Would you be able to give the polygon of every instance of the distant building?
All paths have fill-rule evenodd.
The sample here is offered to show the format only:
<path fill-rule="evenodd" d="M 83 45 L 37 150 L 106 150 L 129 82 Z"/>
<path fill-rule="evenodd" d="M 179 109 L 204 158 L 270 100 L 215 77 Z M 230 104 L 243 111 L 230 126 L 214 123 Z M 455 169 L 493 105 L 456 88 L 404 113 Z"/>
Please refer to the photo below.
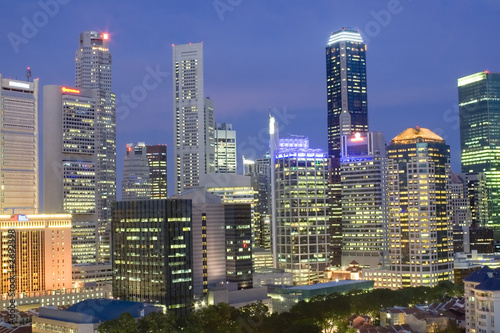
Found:
<path fill-rule="evenodd" d="M 168 199 L 167 172 L 167 145 L 160 144 L 158 145 L 146 145 L 146 154 L 148 159 L 149 169 L 149 177 L 151 184 L 151 199 Z"/>
<path fill-rule="evenodd" d="M 232 128 L 232 124 L 224 123 L 216 123 L 215 134 L 215 173 L 236 173 L 237 169 L 236 132 Z"/>
<path fill-rule="evenodd" d="M 124 160 L 124 165 L 122 185 L 122 200 L 127 201 L 132 200 L 165 199 L 168 197 L 167 190 L 167 174 L 166 145 L 147 145 L 142 142 L 135 144 L 130 143 L 126 145 L 126 154 Z"/>
<path fill-rule="evenodd" d="M 253 277 L 253 287 L 267 286 L 272 287 L 278 286 L 282 287 L 289 286 L 293 286 L 293 274 L 285 271 L 284 269 L 276 269 L 267 267 L 263 268 L 256 268 Z"/>
<path fill-rule="evenodd" d="M 103 322 L 118 319 L 123 313 L 130 313 L 133 318 L 137 320 L 153 312 L 163 312 L 162 308 L 150 304 L 98 298 L 96 299 L 91 299 L 80 302 L 71 306 L 65 310 L 56 309 L 49 307 L 43 307 L 39 309 L 39 315 L 32 318 L 32 327 L 33 333 L 60 332 L 89 333 L 97 332 L 98 328 Z"/>
<path fill-rule="evenodd" d="M 126 154 L 124 160 L 123 168 L 122 191 L 122 201 L 139 200 L 146 200 L 151 199 L 151 192 L 152 184 L 150 178 L 149 165 L 147 156 L 145 143 L 141 142 L 137 144 L 126 144 Z"/>
<path fill-rule="evenodd" d="M 179 315 L 184 315 L 191 311 L 193 296 L 193 286 L 192 207 L 191 200 L 177 199 L 160 200 L 120 201 L 115 203 L 113 210 L 113 296 L 118 299 L 153 303 L 165 306 L 168 311 L 173 311 Z"/>
<path fill-rule="evenodd" d="M 487 227 L 489 217 L 488 194 L 487 182 L 484 173 L 460 173 L 456 175 L 464 183 L 464 193 L 468 200 L 471 214 L 472 224 L 479 227 Z"/>
<path fill-rule="evenodd" d="M 176 189 L 174 193 L 178 194 L 190 188 L 199 186 L 201 175 L 215 172 L 214 101 L 204 97 L 203 47 L 203 42 L 190 44 L 178 45 L 173 45 L 173 84 L 174 90 L 173 94 L 174 126 L 174 150 Z"/>
<path fill-rule="evenodd" d="M 458 90 L 460 125 L 461 158 L 462 172 L 467 173 L 472 172 L 485 174 L 488 191 L 489 215 L 487 226 L 500 229 L 500 161 L 498 157 L 500 153 L 500 73 L 490 73 L 488 70 L 458 78 Z"/>
<path fill-rule="evenodd" d="M 375 268 L 382 266 L 388 266 L 389 262 L 388 254 L 389 248 L 387 216 L 387 200 L 385 143 L 383 133 L 377 132 L 358 133 L 342 137 L 340 168 L 341 175 L 342 235 L 342 266 L 346 266 L 354 260 L 361 266 Z"/>
<path fill-rule="evenodd" d="M 332 282 L 315 284 L 304 286 L 299 286 L 279 288 L 274 289 L 274 291 L 268 294 L 272 299 L 272 312 L 280 313 L 288 311 L 297 303 L 300 301 L 308 301 L 315 296 L 320 295 L 327 295 L 333 293 L 345 293 L 354 290 L 368 291 L 373 289 L 374 281 L 359 280 L 355 281 L 351 280 L 343 280 L 345 281 Z"/>
<path fill-rule="evenodd" d="M 243 156 L 243 163 L 244 175 L 251 177 L 251 183 L 257 198 L 254 214 L 255 223 L 254 230 L 255 246 L 267 249 L 271 249 L 271 204 L 272 200 L 271 195 L 271 176 L 270 159 L 268 155 L 267 157 L 256 159 L 255 161 L 246 159 Z"/>
<path fill-rule="evenodd" d="M 483 332 L 497 332 L 496 328 L 500 322 L 500 272 L 498 268 L 494 270 L 485 265 L 484 267 L 472 273 L 464 279 L 464 291 L 466 315 L 466 333 Z"/>
<path fill-rule="evenodd" d="M 261 302 L 269 307 L 271 304 L 271 299 L 268 295 L 268 288 L 264 286 L 256 287 L 248 289 L 238 289 L 237 283 L 224 283 L 209 289 L 208 298 L 208 305 L 216 305 L 222 303 L 226 303 L 233 307 L 238 308 L 258 302 Z M 199 304 L 195 304 L 196 309 Z"/>
<path fill-rule="evenodd" d="M 1 160 L 0 168 L 2 183 L 0 190 L 2 199 L 0 203 L 0 214 L 8 213 L 35 214 L 39 212 L 39 141 L 39 128 L 38 124 L 39 104 L 39 80 L 35 79 L 31 82 L 4 78 L 0 73 L 0 106 L 2 114 L 0 121 L 0 131 L 3 137 L 0 142 Z"/>
<path fill-rule="evenodd" d="M 253 261 L 254 269 L 263 268 L 272 268 L 273 266 L 273 255 L 271 250 L 266 249 L 258 247 L 253 248 Z"/>

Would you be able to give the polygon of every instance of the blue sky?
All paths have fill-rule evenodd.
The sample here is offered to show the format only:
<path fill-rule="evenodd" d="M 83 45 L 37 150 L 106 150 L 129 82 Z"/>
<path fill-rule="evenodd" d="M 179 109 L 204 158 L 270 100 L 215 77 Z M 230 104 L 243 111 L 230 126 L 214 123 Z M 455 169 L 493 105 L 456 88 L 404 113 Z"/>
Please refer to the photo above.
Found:
<path fill-rule="evenodd" d="M 360 30 L 366 38 L 368 46 L 367 57 L 369 130 L 384 131 L 387 141 L 408 127 L 419 126 L 428 128 L 443 136 L 451 147 L 453 169 L 460 171 L 457 93 L 457 78 L 483 70 L 500 71 L 499 57 L 500 5 L 498 1 L 414 1 L 409 0 L 323 1 L 248 0 L 168 1 L 88 1 L 66 0 L 18 1 L 0 0 L 0 73 L 9 78 L 24 78 L 25 67 L 30 66 L 34 77 L 40 78 L 41 85 L 52 84 L 74 85 L 74 56 L 80 32 L 87 30 L 109 31 L 111 40 L 110 48 L 113 56 L 113 89 L 117 95 L 118 107 L 124 106 L 123 97 L 142 85 L 144 77 L 152 70 L 161 72 L 157 87 L 147 92 L 145 97 L 126 113 L 119 111 L 117 121 L 117 173 L 120 180 L 126 143 L 142 141 L 151 144 L 167 143 L 169 152 L 169 192 L 173 192 L 172 73 L 172 45 L 204 41 L 205 94 L 215 101 L 216 122 L 231 122 L 237 133 L 238 146 L 247 156 L 257 157 L 265 153 L 267 146 L 265 131 L 269 106 L 281 115 L 281 135 L 291 133 L 310 136 L 311 147 L 327 149 L 325 47 L 330 33 L 344 27 L 352 27 Z M 27 29 L 31 23 L 35 29 Z"/>

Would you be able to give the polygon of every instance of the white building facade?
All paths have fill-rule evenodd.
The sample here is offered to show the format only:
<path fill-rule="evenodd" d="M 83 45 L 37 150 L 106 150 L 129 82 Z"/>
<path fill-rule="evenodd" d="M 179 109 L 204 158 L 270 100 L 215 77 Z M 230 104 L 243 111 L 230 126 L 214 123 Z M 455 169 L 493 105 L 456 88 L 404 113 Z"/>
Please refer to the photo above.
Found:
<path fill-rule="evenodd" d="M 176 186 L 175 193 L 180 193 L 190 188 L 199 186 L 201 175 L 215 171 L 214 105 L 212 100 L 204 97 L 203 54 L 203 43 L 193 43 L 195 44 L 173 45 L 173 85 L 174 89 L 173 93 L 174 137 L 175 178 Z"/>
<path fill-rule="evenodd" d="M 39 205 L 39 156 L 38 147 L 39 141 L 38 118 L 39 90 L 39 80 L 35 79 L 31 82 L 3 78 L 0 73 L 0 108 L 2 116 L 0 120 L 0 131 L 2 139 L 0 142 L 1 154 L 0 172 L 2 181 L 0 189 L 1 196 L 0 205 L 0 214 L 7 213 L 18 213 L 31 214 L 38 213 Z"/>

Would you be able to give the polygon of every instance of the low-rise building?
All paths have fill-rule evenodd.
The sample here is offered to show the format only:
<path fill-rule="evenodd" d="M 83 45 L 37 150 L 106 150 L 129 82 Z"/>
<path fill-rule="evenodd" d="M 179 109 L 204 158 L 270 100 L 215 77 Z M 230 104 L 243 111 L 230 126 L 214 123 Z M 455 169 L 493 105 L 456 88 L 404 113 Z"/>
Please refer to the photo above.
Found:
<path fill-rule="evenodd" d="M 485 266 L 480 269 L 472 273 L 464 279 L 464 291 L 466 315 L 466 333 L 498 332 L 500 328 L 500 268 L 495 269 Z"/>
<path fill-rule="evenodd" d="M 49 307 L 43 307 L 39 309 L 39 315 L 32 318 L 32 333 L 64 332 L 77 333 L 92 333 L 97 332 L 97 329 L 101 323 L 118 318 L 124 313 L 130 313 L 136 320 L 153 312 L 163 312 L 163 308 L 154 306 L 150 304 L 126 301 L 106 299 L 90 299 L 73 305 L 65 310 Z"/>
<path fill-rule="evenodd" d="M 303 300 L 308 301 L 313 297 L 319 295 L 327 295 L 333 293 L 345 293 L 354 290 L 361 290 L 365 291 L 372 290 L 374 285 L 373 281 L 359 280 L 344 280 L 333 282 L 321 283 L 303 286 L 299 286 L 279 288 L 275 288 L 272 293 L 267 294 L 272 298 L 272 312 L 282 313 L 290 310 L 292 306 Z"/>

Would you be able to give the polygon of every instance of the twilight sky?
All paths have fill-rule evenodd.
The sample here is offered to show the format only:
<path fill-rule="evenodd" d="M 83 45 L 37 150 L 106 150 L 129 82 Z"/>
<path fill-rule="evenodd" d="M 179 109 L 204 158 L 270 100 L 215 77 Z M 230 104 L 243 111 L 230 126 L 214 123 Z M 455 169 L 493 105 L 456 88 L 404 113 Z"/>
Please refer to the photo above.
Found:
<path fill-rule="evenodd" d="M 500 3 L 495 0 L 442 1 L 382 0 L 348 1 L 232 0 L 134 1 L 60 0 L 16 1 L 0 0 L 0 72 L 5 77 L 23 79 L 26 67 L 31 66 L 34 77 L 40 78 L 41 85 L 56 84 L 74 86 L 74 58 L 80 32 L 87 30 L 107 31 L 110 35 L 110 48 L 113 58 L 113 89 L 117 97 L 117 175 L 120 183 L 126 143 L 142 141 L 148 144 L 168 143 L 169 193 L 173 193 L 172 45 L 204 41 L 205 94 L 215 101 L 215 117 L 217 122 L 229 122 L 237 132 L 239 153 L 251 158 L 263 155 L 268 145 L 266 133 L 268 107 L 276 111 L 282 136 L 291 133 L 309 136 L 312 148 L 327 148 L 325 46 L 331 32 L 347 26 L 359 29 L 368 45 L 367 56 L 369 130 L 384 132 L 387 141 L 408 127 L 420 126 L 428 128 L 443 136 L 451 147 L 452 168 L 459 173 L 460 164 L 457 93 L 457 78 L 483 70 L 500 71 Z M 157 72 L 157 86 L 127 104 L 124 96 L 141 90 L 144 78 L 151 72 Z"/>

